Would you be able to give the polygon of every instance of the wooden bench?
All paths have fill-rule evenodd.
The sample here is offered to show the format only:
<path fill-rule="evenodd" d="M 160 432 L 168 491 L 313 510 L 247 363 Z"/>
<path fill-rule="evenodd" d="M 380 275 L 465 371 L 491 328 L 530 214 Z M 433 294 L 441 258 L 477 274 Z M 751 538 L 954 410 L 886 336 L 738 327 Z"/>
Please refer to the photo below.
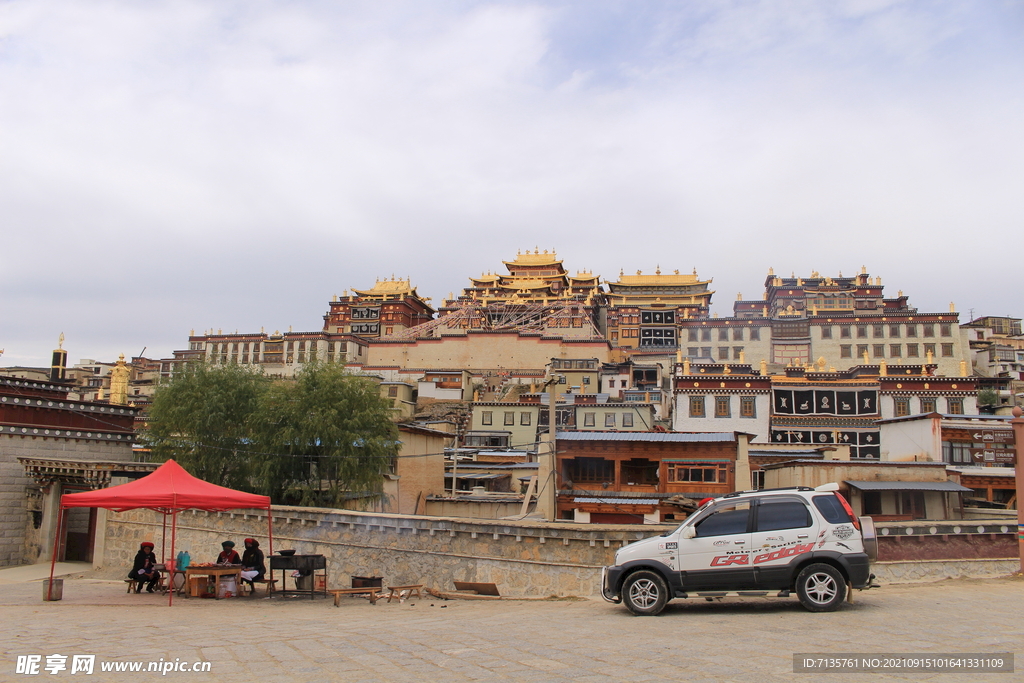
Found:
<path fill-rule="evenodd" d="M 417 585 L 390 586 L 387 588 L 388 594 L 388 602 L 390 603 L 393 598 L 401 600 L 403 598 L 402 593 L 404 591 L 408 591 L 408 597 L 412 597 L 415 592 L 415 597 L 422 599 L 422 584 L 415 584 Z"/>
<path fill-rule="evenodd" d="M 384 596 L 376 591 L 381 589 L 374 587 L 362 587 L 358 588 L 332 589 L 326 591 L 334 596 L 334 607 L 340 607 L 340 599 L 342 595 L 365 595 L 369 596 L 370 604 L 375 605 L 378 598 Z"/>
<path fill-rule="evenodd" d="M 266 585 L 266 594 L 269 598 L 273 593 L 275 584 L 279 581 L 275 579 L 258 579 L 250 581 L 242 580 L 243 586 L 247 586 L 251 594 L 255 594 L 255 584 L 262 584 Z"/>
<path fill-rule="evenodd" d="M 125 578 L 124 581 L 127 585 L 127 593 L 132 593 L 136 583 L 139 584 L 138 589 L 141 591 L 143 585 L 149 583 L 149 580 L 141 580 L 130 578 Z M 161 572 L 155 585 L 154 592 L 163 592 L 165 589 L 163 572 Z"/>

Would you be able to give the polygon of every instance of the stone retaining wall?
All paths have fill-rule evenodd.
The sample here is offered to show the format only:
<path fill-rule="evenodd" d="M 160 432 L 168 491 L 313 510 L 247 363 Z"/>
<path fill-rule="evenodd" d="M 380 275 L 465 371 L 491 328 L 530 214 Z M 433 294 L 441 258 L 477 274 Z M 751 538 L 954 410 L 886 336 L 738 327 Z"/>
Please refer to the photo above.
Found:
<path fill-rule="evenodd" d="M 591 596 L 600 594 L 600 569 L 613 561 L 617 547 L 665 530 L 659 527 L 626 525 L 592 525 L 474 520 L 372 513 L 281 506 L 273 509 L 274 549 L 293 548 L 300 554 L 321 554 L 327 556 L 330 587 L 349 587 L 351 576 L 381 576 L 391 585 L 418 583 L 444 590 L 454 590 L 454 580 L 495 583 L 502 595 L 519 597 L 560 596 Z M 190 511 L 179 514 L 175 548 L 188 550 L 194 562 L 214 561 L 223 540 L 234 540 L 240 553 L 245 536 L 259 539 L 265 554 L 268 550 L 266 513 L 241 510 L 221 513 Z M 105 539 L 104 565 L 111 574 L 130 567 L 140 542 L 152 539 L 160 553 L 162 516 L 149 510 L 109 514 Z M 171 538 L 168 519 L 168 547 Z"/>
<path fill-rule="evenodd" d="M 921 560 L 915 561 L 880 561 L 873 564 L 871 570 L 881 584 L 927 582 L 949 579 L 970 578 L 993 578 L 1010 575 L 1020 569 L 1019 559 L 1004 559 Z"/>
<path fill-rule="evenodd" d="M 422 583 L 431 588 L 453 590 L 455 581 L 495 583 L 503 596 L 522 597 L 600 595 L 600 567 L 612 563 L 615 550 L 625 544 L 663 532 L 670 527 L 474 520 L 281 506 L 273 509 L 274 549 L 293 548 L 300 554 L 322 554 L 328 558 L 329 587 L 349 587 L 351 576 L 382 576 L 387 584 Z M 1020 566 L 1003 553 L 1015 529 L 1000 522 L 993 527 L 973 521 L 968 525 L 940 522 L 890 523 L 879 526 L 880 560 L 872 569 L 881 582 L 903 582 L 1006 575 Z M 240 553 L 245 536 L 259 539 L 264 552 L 268 552 L 266 512 L 240 510 L 221 513 L 190 511 L 179 514 L 176 549 L 187 549 L 195 562 L 214 561 L 223 540 L 234 540 Z M 149 510 L 108 514 L 103 562 L 110 576 L 126 573 L 142 540 L 152 540 L 160 553 L 162 516 Z"/>

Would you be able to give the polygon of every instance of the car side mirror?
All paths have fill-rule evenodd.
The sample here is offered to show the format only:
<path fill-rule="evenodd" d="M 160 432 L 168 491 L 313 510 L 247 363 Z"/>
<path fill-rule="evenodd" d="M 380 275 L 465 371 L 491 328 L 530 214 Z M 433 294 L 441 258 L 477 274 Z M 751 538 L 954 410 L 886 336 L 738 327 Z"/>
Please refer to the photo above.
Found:
<path fill-rule="evenodd" d="M 687 526 L 689 527 L 684 528 L 681 534 L 681 538 L 686 539 L 691 539 L 696 537 L 696 532 L 695 527 L 691 526 Z"/>

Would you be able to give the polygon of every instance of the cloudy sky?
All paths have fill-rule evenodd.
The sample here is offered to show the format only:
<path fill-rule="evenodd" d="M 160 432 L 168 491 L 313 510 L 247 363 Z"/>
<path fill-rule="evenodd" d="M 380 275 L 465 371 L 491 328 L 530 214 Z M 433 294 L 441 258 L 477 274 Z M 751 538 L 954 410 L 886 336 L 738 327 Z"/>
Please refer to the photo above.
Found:
<path fill-rule="evenodd" d="M 6 0 L 0 4 L 0 338 L 1 365 L 44 364 L 63 330 L 71 360 L 138 354 L 160 357 L 186 345 L 190 328 L 319 330 L 332 293 L 371 287 L 377 277 L 406 276 L 435 303 L 523 249 L 555 249 L 569 270 L 588 269 L 607 278 L 662 267 L 714 278 L 713 311 L 727 316 L 738 293 L 758 298 L 769 265 L 779 274 L 852 274 L 863 265 L 922 310 L 947 311 L 952 300 L 963 314 L 1024 316 L 1020 253 L 1024 173 L 1024 5 L 1021 0 L 805 0 L 649 2 L 196 1 L 100 2 Z"/>

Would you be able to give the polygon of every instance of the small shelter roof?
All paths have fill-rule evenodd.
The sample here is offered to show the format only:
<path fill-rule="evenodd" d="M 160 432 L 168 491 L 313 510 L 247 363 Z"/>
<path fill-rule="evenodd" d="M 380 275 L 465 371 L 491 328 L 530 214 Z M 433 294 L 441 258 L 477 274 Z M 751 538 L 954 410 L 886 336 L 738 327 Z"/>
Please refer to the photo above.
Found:
<path fill-rule="evenodd" d="M 151 474 L 134 481 L 112 487 L 61 496 L 61 508 L 90 507 L 104 508 L 119 512 L 142 508 L 151 509 L 166 513 L 188 509 L 219 511 L 243 508 L 270 509 L 270 497 L 238 491 L 206 482 L 191 475 L 173 460 L 168 460 Z"/>
<path fill-rule="evenodd" d="M 932 482 L 910 481 L 856 481 L 846 480 L 845 483 L 862 491 L 931 491 L 954 492 L 971 492 L 972 489 L 964 487 L 952 481 Z"/>

